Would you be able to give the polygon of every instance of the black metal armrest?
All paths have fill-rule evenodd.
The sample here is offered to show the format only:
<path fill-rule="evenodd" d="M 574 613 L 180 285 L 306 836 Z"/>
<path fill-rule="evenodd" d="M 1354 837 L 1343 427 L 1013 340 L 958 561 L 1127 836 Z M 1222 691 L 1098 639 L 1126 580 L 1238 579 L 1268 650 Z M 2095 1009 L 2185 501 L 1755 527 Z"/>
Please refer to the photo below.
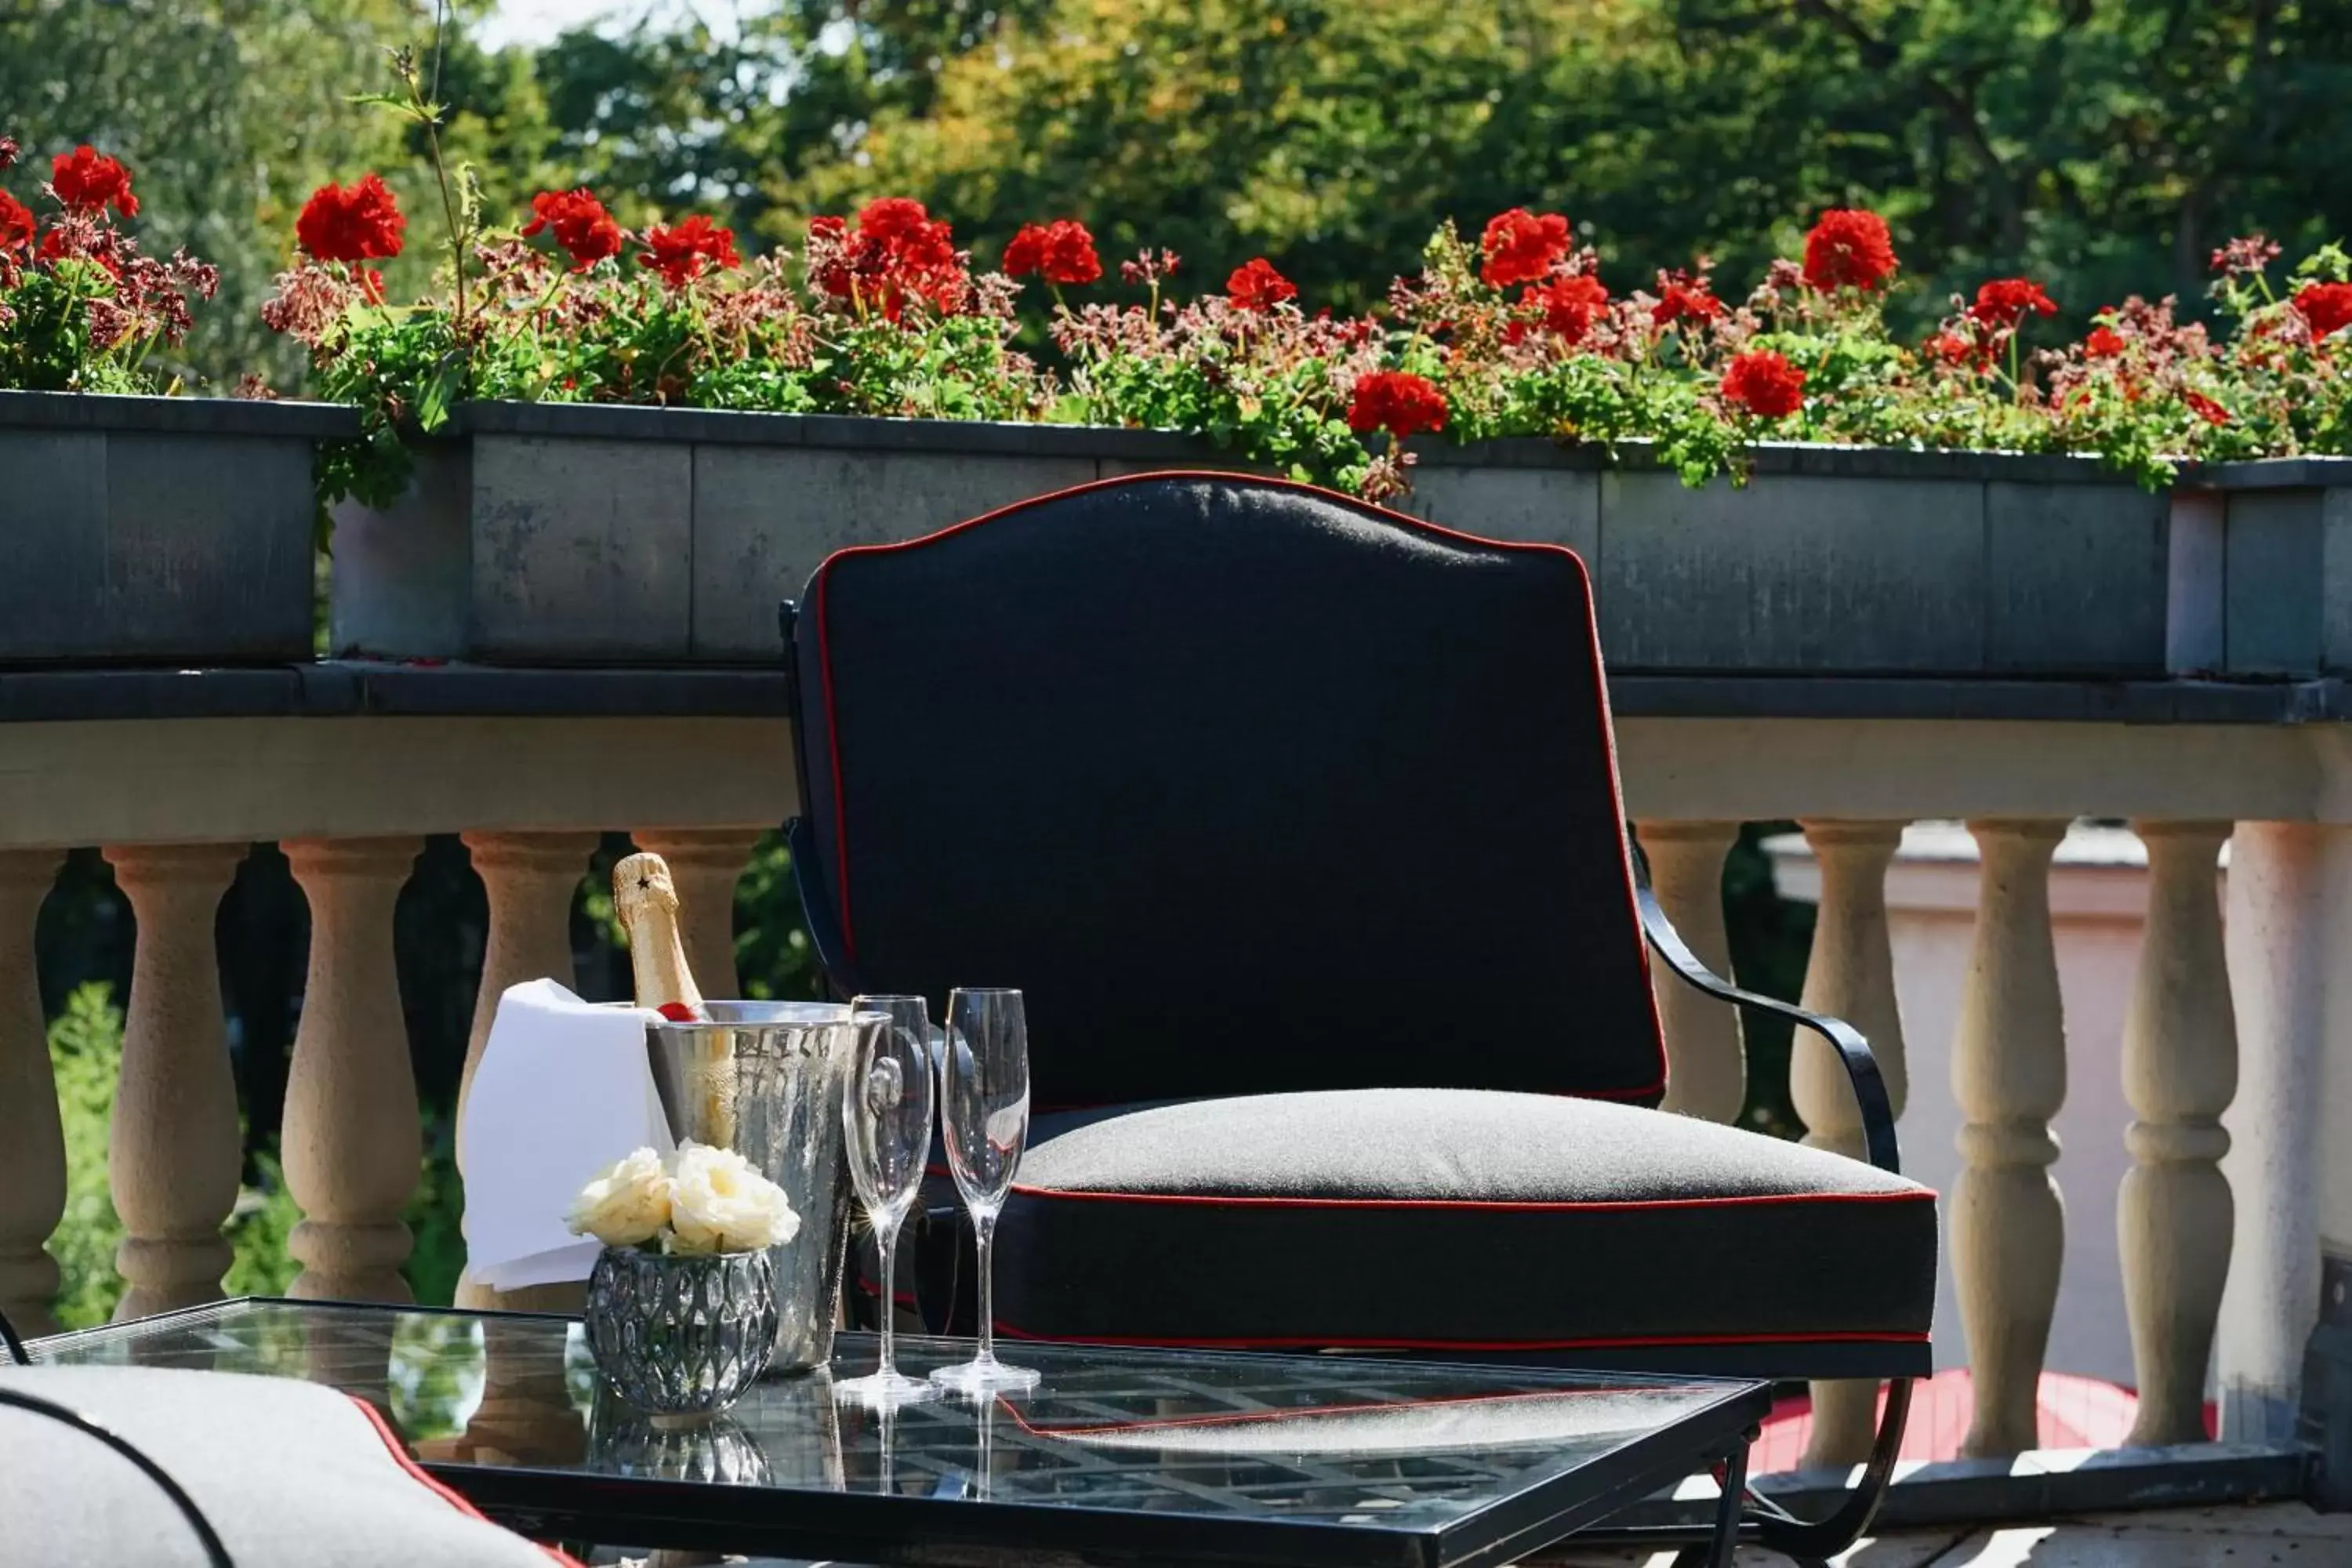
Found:
<path fill-rule="evenodd" d="M 1822 1037 L 1836 1053 L 1854 1089 L 1860 1111 L 1868 1163 L 1887 1172 L 1899 1173 L 1899 1154 L 1893 1108 L 1880 1069 L 1863 1035 L 1843 1020 L 1811 1013 L 1787 1002 L 1741 989 L 1710 972 L 1679 935 L 1658 901 L 1649 880 L 1646 861 L 1637 849 L 1634 855 L 1636 902 L 1645 935 L 1652 948 L 1683 981 L 1720 1000 L 1781 1017 Z"/>

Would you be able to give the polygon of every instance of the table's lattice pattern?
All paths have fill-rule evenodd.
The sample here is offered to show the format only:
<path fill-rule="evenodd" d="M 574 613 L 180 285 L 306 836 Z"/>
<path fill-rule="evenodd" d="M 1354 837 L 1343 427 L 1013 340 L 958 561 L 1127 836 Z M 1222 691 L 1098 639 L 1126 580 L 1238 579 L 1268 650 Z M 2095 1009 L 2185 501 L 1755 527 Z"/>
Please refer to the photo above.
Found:
<path fill-rule="evenodd" d="M 425 1460 L 697 1481 L 1053 1505 L 1133 1513 L 1306 1520 L 1377 1531 L 1430 1531 L 1579 1469 L 1644 1435 L 1708 1409 L 1740 1390 L 1738 1384 L 1339 1357 L 1255 1356 L 1019 1344 L 1011 1357 L 1045 1373 L 1037 1391 L 977 1405 L 956 1398 L 884 1414 L 834 1401 L 826 1376 L 762 1381 L 728 1416 L 697 1433 L 654 1433 L 604 1394 L 576 1321 L 253 1300 L 44 1341 L 34 1352 L 43 1361 L 182 1367 L 305 1377 L 368 1398 Z M 902 1338 L 900 1363 L 914 1373 L 969 1354 L 969 1345 Z M 835 1363 L 863 1371 L 874 1358 L 869 1336 L 842 1335 Z"/>

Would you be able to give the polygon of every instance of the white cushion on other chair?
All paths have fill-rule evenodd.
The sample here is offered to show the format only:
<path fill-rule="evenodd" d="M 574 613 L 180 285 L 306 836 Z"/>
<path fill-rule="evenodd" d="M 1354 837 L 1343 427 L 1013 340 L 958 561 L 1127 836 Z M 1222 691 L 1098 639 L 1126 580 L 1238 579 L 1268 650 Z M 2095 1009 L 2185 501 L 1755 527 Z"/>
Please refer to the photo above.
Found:
<path fill-rule="evenodd" d="M 332 1388 L 291 1379 L 162 1368 L 0 1366 L 0 1386 L 49 1400 L 96 1421 L 141 1449 L 184 1489 L 215 1528 L 237 1568 L 546 1568 L 572 1560 L 499 1527 L 415 1468 L 367 1405 Z M 151 1479 L 100 1440 L 40 1414 L 0 1405 L 0 1568 L 204 1567 L 207 1558 L 185 1518 Z"/>

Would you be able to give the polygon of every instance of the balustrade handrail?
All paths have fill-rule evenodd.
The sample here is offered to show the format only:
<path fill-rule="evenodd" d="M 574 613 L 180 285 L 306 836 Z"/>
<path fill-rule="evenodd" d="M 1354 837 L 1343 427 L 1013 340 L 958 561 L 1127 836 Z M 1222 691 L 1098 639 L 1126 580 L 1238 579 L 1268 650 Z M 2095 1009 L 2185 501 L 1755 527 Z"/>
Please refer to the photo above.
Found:
<path fill-rule="evenodd" d="M 297 665 L 175 670 L 94 667 L 0 669 L 0 723 L 225 718 L 398 716 L 585 717 L 602 715 L 789 717 L 789 683 L 780 665 L 557 668 L 322 660 Z M 1608 677 L 1612 710 L 1618 718 L 1731 718 L 1860 721 L 1897 720 L 2251 726 L 2287 726 L 2352 721 L 2352 683 L 2335 677 L 2303 680 L 2000 679 L 1943 676 L 1749 675 L 1735 672 L 1616 673 Z"/>

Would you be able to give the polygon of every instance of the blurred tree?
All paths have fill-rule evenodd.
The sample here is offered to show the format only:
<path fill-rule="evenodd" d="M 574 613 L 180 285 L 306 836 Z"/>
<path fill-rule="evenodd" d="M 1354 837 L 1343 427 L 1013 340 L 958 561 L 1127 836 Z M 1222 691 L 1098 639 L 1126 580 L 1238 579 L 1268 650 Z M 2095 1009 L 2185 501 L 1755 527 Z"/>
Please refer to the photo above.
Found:
<path fill-rule="evenodd" d="M 2352 163 L 2317 150 L 2342 147 L 2352 133 L 2352 6 L 2342 0 L 1665 0 L 1665 14 L 1689 58 L 1711 61 L 1717 79 L 1744 82 L 1751 114 L 1772 133 L 1755 142 L 1739 168 L 1789 216 L 1830 202 L 1869 203 L 1890 215 L 1907 255 L 1937 268 L 1927 300 L 1992 274 L 2025 272 L 2054 281 L 2060 300 L 2077 316 L 2131 292 L 2202 295 L 2210 250 L 2231 236 L 2262 228 L 2299 252 L 2352 227 Z M 1717 234 L 1737 241 L 1744 227 L 1723 222 Z"/>
<path fill-rule="evenodd" d="M 293 216 L 310 190 L 329 173 L 351 174 L 394 152 L 394 125 L 378 111 L 351 103 L 348 95 L 380 85 L 379 49 L 429 35 L 430 18 L 416 0 L 16 0 L 0 7 L 0 128 L 24 143 L 27 165 L 7 177 L 22 196 L 47 174 L 48 156 L 85 141 L 121 158 L 133 169 L 144 242 L 163 253 L 179 245 L 222 268 L 220 296 L 203 310 L 174 369 L 228 386 L 248 368 L 290 374 L 298 359 L 263 329 L 254 312 L 289 249 Z"/>
<path fill-rule="evenodd" d="M 1044 15 L 1000 18 L 982 46 L 945 54 L 928 85 L 871 95 L 871 120 L 840 125 L 847 154 L 816 164 L 784 201 L 814 209 L 892 190 L 922 196 L 995 244 L 1026 218 L 1073 213 L 1116 247 L 1166 243 L 1196 258 L 1196 282 L 1263 251 L 1322 300 L 1355 304 L 1413 260 L 1429 226 L 1448 216 L 1467 226 L 1518 203 L 1569 211 L 1622 286 L 1709 249 L 1740 289 L 1825 205 L 1867 204 L 1889 215 L 1914 274 L 1902 310 L 1922 323 L 1984 276 L 2025 270 L 2046 279 L 2077 316 L 2129 291 L 2200 293 L 2206 251 L 2230 234 L 2262 226 L 2298 247 L 2352 227 L 2352 163 L 2315 153 L 2352 138 L 2352 6 L 2344 0 L 2179 0 L 2159 6 L 2113 0 L 1396 0 L 1370 7 L 1307 0 L 1060 0 Z"/>
<path fill-rule="evenodd" d="M 1395 270 L 1411 266 L 1433 223 L 1449 216 L 1477 222 L 1508 202 L 1491 150 L 1497 123 L 1525 124 L 1540 97 L 1618 45 L 1638 49 L 1639 8 L 1612 0 L 1580 5 L 1588 25 L 1569 35 L 1546 0 L 1458 5 L 1443 0 L 1395 0 L 1372 7 L 1314 0 L 1065 0 L 1043 18 L 1003 24 L 988 46 L 947 59 L 925 110 L 887 105 L 845 159 L 816 171 L 807 194 L 813 205 L 841 205 L 894 189 L 925 197 L 992 250 L 1026 219 L 1067 215 L 1087 220 L 1108 253 L 1163 245 L 1192 258 L 1194 283 L 1212 287 L 1249 255 L 1265 253 L 1319 302 L 1370 303 Z"/>

